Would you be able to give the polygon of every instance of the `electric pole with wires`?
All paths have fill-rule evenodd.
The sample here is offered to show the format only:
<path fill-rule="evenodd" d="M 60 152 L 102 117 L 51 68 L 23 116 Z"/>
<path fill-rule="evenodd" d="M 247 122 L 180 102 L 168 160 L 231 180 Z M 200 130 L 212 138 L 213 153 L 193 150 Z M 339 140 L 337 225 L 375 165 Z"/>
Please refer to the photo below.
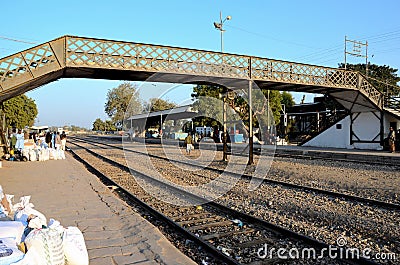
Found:
<path fill-rule="evenodd" d="M 365 58 L 366 64 L 366 75 L 368 78 L 368 41 L 363 42 L 352 40 L 347 39 L 347 36 L 345 36 L 344 56 L 344 63 L 345 71 L 347 68 L 347 55 L 352 55 L 352 56 Z M 348 43 L 352 44 L 352 50 L 350 51 L 347 50 Z M 365 55 L 363 55 L 363 48 L 365 51 Z"/>

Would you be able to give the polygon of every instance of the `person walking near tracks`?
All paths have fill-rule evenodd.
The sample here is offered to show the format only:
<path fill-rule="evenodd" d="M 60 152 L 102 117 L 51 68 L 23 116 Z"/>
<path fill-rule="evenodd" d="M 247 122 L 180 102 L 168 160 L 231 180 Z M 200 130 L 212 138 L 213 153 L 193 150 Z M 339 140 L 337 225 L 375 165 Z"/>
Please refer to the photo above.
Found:
<path fill-rule="evenodd" d="M 185 139 L 186 149 L 186 153 L 190 155 L 190 153 L 193 148 L 193 140 L 191 134 L 189 133 Z"/>
<path fill-rule="evenodd" d="M 396 135 L 394 130 L 391 126 L 390 128 L 389 135 L 388 134 L 389 148 L 390 152 L 393 153 L 395 152 L 395 145 Z"/>

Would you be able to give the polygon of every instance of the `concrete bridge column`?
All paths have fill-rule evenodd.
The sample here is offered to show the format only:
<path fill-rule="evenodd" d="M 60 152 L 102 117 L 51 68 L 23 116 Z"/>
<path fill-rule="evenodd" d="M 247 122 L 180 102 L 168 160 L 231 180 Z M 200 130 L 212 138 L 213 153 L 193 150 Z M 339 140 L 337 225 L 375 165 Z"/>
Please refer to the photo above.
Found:
<path fill-rule="evenodd" d="M 248 88 L 249 106 L 249 154 L 248 165 L 250 165 L 254 164 L 253 155 L 253 123 L 252 125 L 253 120 L 252 103 L 252 80 L 249 80 Z"/>

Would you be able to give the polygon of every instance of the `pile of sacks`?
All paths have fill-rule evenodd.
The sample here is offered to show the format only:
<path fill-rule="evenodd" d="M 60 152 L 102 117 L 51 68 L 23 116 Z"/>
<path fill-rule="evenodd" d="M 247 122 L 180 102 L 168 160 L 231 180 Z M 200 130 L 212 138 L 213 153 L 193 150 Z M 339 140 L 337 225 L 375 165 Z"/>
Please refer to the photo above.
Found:
<path fill-rule="evenodd" d="M 29 161 L 43 161 L 52 160 L 65 159 L 65 151 L 60 149 L 48 148 L 47 146 L 43 145 L 37 145 L 34 143 L 27 143 L 22 151 L 23 155 L 28 158 Z"/>
<path fill-rule="evenodd" d="M 66 159 L 65 155 L 65 151 L 60 149 L 48 148 L 37 148 L 35 149 L 31 149 L 29 152 L 29 161 L 44 161 L 51 160 Z"/>
<path fill-rule="evenodd" d="M 33 208 L 33 204 L 29 202 L 31 196 L 25 196 L 20 198 L 20 202 L 12 206 L 14 213 L 14 221 L 0 221 L 0 265 L 89 265 L 89 260 L 87 250 L 82 232 L 76 227 L 64 227 L 57 221 L 52 219 L 47 223 L 46 217 L 41 213 Z M 8 195 L 9 203 L 11 203 L 11 197 Z"/>

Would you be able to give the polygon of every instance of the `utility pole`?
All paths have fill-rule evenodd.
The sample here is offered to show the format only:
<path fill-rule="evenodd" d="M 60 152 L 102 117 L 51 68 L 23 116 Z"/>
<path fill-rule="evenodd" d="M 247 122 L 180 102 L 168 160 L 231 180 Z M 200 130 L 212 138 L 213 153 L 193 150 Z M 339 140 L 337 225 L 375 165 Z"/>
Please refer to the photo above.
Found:
<path fill-rule="evenodd" d="M 352 56 L 365 58 L 366 64 L 366 75 L 368 78 L 368 41 L 364 42 L 357 41 L 353 40 L 347 39 L 347 36 L 345 36 L 344 55 L 344 67 L 346 71 L 347 69 L 347 55 L 352 55 Z M 347 50 L 347 47 L 348 43 L 352 44 L 352 50 L 350 51 Z M 365 49 L 365 55 L 363 55 L 363 49 Z"/>

